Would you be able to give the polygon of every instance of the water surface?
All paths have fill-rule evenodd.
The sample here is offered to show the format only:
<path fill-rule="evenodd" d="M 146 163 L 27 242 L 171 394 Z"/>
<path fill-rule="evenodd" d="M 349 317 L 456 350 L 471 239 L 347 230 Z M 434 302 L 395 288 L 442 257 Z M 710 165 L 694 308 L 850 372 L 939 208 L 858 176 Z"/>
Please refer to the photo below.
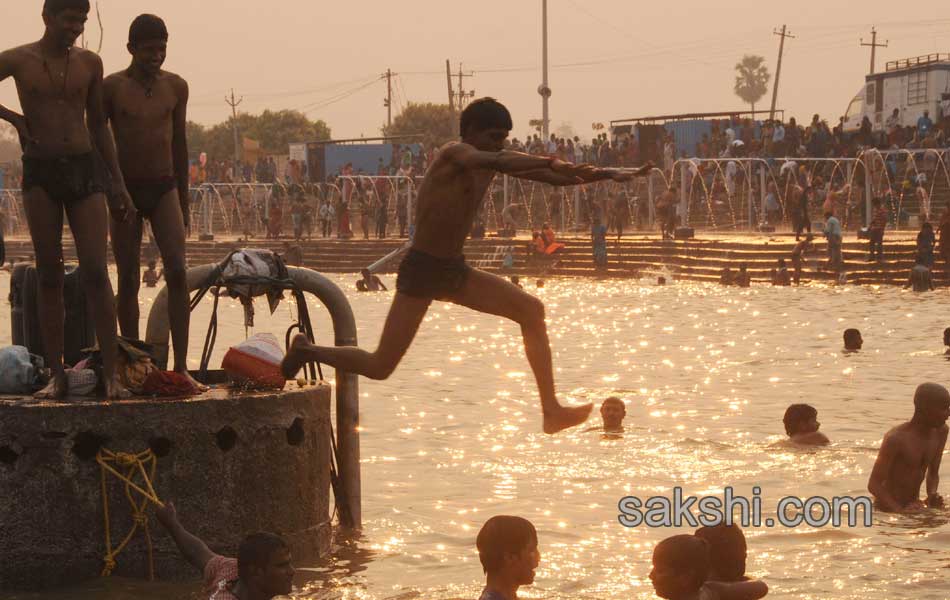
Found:
<path fill-rule="evenodd" d="M 554 437 L 542 435 L 537 395 L 516 324 L 441 303 L 434 304 L 404 362 L 388 382 L 361 381 L 364 536 L 358 540 L 339 540 L 334 555 L 318 564 L 300 564 L 301 599 L 477 598 L 483 579 L 473 541 L 480 525 L 493 514 L 517 514 L 531 519 L 539 530 L 542 558 L 535 586 L 524 589 L 523 598 L 654 598 L 648 576 L 652 547 L 661 539 L 687 530 L 624 528 L 617 521 L 617 501 L 624 496 L 670 496 L 675 485 L 692 495 L 721 495 L 725 485 L 747 494 L 759 485 L 768 517 L 780 497 L 865 495 L 866 482 L 884 432 L 911 416 L 914 387 L 925 380 L 947 384 L 950 367 L 941 347 L 942 330 L 950 324 L 950 294 L 916 295 L 893 288 L 827 287 L 739 289 L 688 283 L 657 287 L 633 280 L 549 280 L 537 293 L 546 303 L 559 390 L 567 402 L 599 402 L 615 394 L 627 404 L 626 433 L 615 440 L 581 428 Z M 766 579 L 775 597 L 803 599 L 912 598 L 946 600 L 950 547 L 950 512 L 935 511 L 915 517 L 876 514 L 873 528 L 749 528 L 749 574 Z M 1 595 L 4 600 L 195 598 L 195 586 L 158 586 L 117 579 L 45 595 Z M 797 401 L 813 404 L 833 447 L 809 451 L 782 444 L 784 408 Z M 375 347 L 392 294 L 350 294 L 364 346 Z M 214 366 L 228 346 L 245 337 L 239 304 L 224 301 Z M 272 318 L 258 301 L 257 330 L 283 335 L 293 310 L 286 302 Z M 196 367 L 211 304 L 207 300 L 195 313 L 190 351 Z M 850 356 L 841 352 L 841 332 L 850 326 L 862 329 L 866 350 Z M 330 344 L 333 336 L 325 312 L 313 305 L 318 339 Z M 156 290 L 142 290 L 143 314 L 150 306 Z M 349 293 L 353 276 L 333 277 Z M 0 337 L 9 340 L 8 323 L 1 324 Z"/>

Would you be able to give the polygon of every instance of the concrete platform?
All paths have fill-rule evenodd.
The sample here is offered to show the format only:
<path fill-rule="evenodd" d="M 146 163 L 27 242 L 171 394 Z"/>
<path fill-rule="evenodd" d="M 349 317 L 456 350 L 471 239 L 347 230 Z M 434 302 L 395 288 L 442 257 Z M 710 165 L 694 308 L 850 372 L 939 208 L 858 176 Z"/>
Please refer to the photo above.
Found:
<path fill-rule="evenodd" d="M 94 458 L 100 449 L 136 454 L 150 448 L 158 458 L 154 486 L 160 500 L 173 500 L 182 523 L 218 553 L 234 555 L 242 536 L 253 531 L 272 531 L 286 537 L 296 557 L 316 557 L 328 550 L 330 534 L 330 386 L 325 384 L 298 389 L 295 383 L 282 392 L 232 393 L 221 388 L 194 398 L 165 400 L 139 399 L 118 402 L 72 401 L 52 403 L 0 396 L 0 590 L 36 590 L 77 583 L 100 575 L 105 549 L 100 467 Z M 156 580 L 193 579 L 194 570 L 181 559 L 171 539 L 153 517 L 149 519 L 154 549 Z M 133 523 L 123 484 L 111 474 L 107 480 L 113 546 L 123 540 Z M 140 578 L 147 576 L 147 546 L 140 532 L 118 557 L 114 574 Z"/>

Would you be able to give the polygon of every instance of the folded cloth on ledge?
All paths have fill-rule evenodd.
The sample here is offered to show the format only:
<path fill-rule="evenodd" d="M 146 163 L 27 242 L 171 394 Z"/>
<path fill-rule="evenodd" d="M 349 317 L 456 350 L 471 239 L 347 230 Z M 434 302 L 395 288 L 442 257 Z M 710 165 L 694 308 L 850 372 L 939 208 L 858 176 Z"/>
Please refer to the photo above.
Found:
<path fill-rule="evenodd" d="M 179 397 L 196 395 L 200 392 L 193 384 L 190 379 L 179 373 L 171 371 L 167 371 L 153 370 L 147 377 L 143 386 L 143 394 L 151 396 L 168 397 Z"/>

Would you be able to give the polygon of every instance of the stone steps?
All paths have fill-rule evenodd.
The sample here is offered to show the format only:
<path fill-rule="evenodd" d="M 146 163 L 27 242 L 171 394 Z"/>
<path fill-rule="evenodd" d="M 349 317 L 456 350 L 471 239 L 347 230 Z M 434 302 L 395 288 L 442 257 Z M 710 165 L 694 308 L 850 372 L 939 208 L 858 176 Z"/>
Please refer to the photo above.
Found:
<path fill-rule="evenodd" d="M 723 238 L 706 240 L 670 241 L 642 237 L 608 241 L 608 268 L 599 270 L 593 267 L 591 241 L 581 238 L 562 239 L 566 246 L 557 256 L 556 266 L 551 262 L 531 262 L 528 258 L 528 240 L 496 238 L 469 241 L 464 249 L 470 264 L 489 271 L 501 272 L 503 249 L 510 246 L 516 266 L 504 272 L 529 277 L 546 276 L 583 277 L 625 277 L 654 276 L 663 272 L 675 279 L 718 281 L 722 269 L 729 267 L 735 270 L 743 263 L 754 280 L 768 280 L 770 269 L 775 268 L 779 258 L 784 258 L 789 265 L 795 238 L 778 236 L 769 240 Z M 353 273 L 404 245 L 402 239 L 364 240 L 314 239 L 300 243 L 305 266 L 325 273 Z M 867 263 L 867 242 L 851 238 L 842 245 L 848 282 L 881 285 L 904 285 L 916 255 L 916 244 L 910 239 L 895 239 L 885 244 L 885 262 Z M 190 265 L 217 263 L 238 246 L 237 241 L 192 241 L 188 242 L 188 261 Z M 826 260 L 825 243 L 817 238 L 816 250 L 807 254 L 803 276 L 806 281 L 836 281 L 837 274 L 817 270 Z M 7 255 L 13 259 L 27 260 L 33 250 L 28 240 L 7 241 Z M 253 239 L 242 247 L 269 248 L 281 252 L 286 240 Z M 948 275 L 939 263 L 933 274 L 937 285 L 950 285 Z M 68 243 L 63 245 L 67 261 L 75 261 L 75 248 Z M 393 273 L 399 264 L 395 262 L 386 266 L 383 272 Z"/>

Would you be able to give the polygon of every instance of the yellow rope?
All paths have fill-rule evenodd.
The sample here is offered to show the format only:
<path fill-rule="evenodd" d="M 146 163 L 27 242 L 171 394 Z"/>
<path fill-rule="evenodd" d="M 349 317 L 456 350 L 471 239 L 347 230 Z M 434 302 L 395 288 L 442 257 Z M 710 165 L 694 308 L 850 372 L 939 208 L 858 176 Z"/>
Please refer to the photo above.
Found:
<path fill-rule="evenodd" d="M 150 502 L 160 507 L 164 505 L 159 499 L 152 485 L 157 467 L 157 459 L 151 449 L 135 454 L 131 454 L 101 449 L 95 458 L 100 467 L 101 491 L 103 502 L 104 526 L 106 552 L 103 558 L 104 564 L 101 576 L 106 577 L 110 576 L 116 566 L 116 557 L 129 543 L 140 527 L 143 531 L 148 548 L 149 580 L 154 580 L 154 569 L 153 550 L 147 514 L 145 510 Z M 125 483 L 124 491 L 132 511 L 133 524 L 129 532 L 118 546 L 113 548 L 111 530 L 107 483 L 107 473 L 110 473 Z M 132 494 L 133 490 L 143 498 L 138 503 Z M 135 476 L 141 476 L 141 486 L 134 481 Z"/>

